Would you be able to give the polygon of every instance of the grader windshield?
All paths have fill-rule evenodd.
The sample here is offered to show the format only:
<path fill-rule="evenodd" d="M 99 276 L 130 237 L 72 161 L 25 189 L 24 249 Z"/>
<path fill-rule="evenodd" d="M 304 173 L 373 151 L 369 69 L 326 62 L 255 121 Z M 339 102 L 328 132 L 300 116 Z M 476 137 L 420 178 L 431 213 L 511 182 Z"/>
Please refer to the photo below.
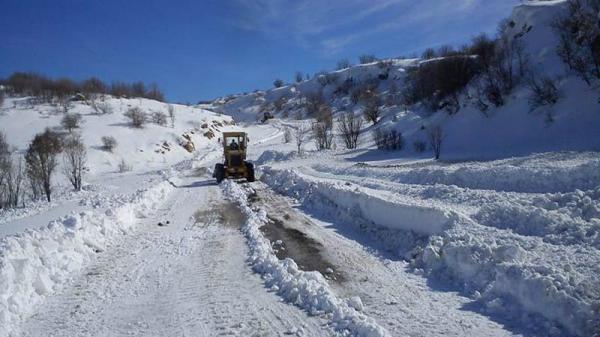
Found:
<path fill-rule="evenodd" d="M 227 150 L 245 150 L 247 142 L 245 134 L 241 133 L 242 134 L 230 135 L 225 135 L 224 138 L 224 146 L 225 146 Z"/>

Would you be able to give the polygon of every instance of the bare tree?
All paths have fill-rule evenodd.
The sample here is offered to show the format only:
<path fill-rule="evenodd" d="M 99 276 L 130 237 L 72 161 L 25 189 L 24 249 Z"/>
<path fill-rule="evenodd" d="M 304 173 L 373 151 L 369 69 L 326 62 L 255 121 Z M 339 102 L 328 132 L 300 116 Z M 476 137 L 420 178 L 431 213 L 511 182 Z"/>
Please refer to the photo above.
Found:
<path fill-rule="evenodd" d="M 13 208 L 18 206 L 23 196 L 23 188 L 25 175 L 22 158 L 19 156 L 18 160 L 15 161 L 12 155 L 8 152 L 4 152 L 0 149 L 0 161 L 0 208 Z"/>
<path fill-rule="evenodd" d="M 316 142 L 317 150 L 322 150 L 331 149 L 333 142 L 334 136 L 333 131 L 333 127 L 332 123 L 328 123 L 324 121 L 317 121 L 312 124 L 312 130 L 313 136 Z"/>
<path fill-rule="evenodd" d="M 80 127 L 81 122 L 82 118 L 81 114 L 77 113 L 66 113 L 62 119 L 61 121 L 61 125 L 70 133 L 75 129 Z"/>
<path fill-rule="evenodd" d="M 63 147 L 64 152 L 63 157 L 63 172 L 73 186 L 76 191 L 80 191 L 82 187 L 82 181 L 86 160 L 86 149 L 80 135 L 74 134 L 65 140 Z"/>
<path fill-rule="evenodd" d="M 299 83 L 303 81 L 303 76 L 302 72 L 298 71 L 295 74 L 295 79 L 296 83 Z"/>
<path fill-rule="evenodd" d="M 101 136 L 101 141 L 103 145 L 102 144 L 102 149 L 109 152 L 113 152 L 114 148 L 117 146 L 117 142 L 115 138 L 111 136 L 103 136 L 102 138 Z"/>
<path fill-rule="evenodd" d="M 27 173 L 31 181 L 34 194 L 35 195 L 42 191 L 45 195 L 48 202 L 50 202 L 52 193 L 51 184 L 52 177 L 57 166 L 57 156 L 61 151 L 61 141 L 59 135 L 47 128 L 44 132 L 36 135 L 28 147 L 25 158 L 27 167 Z"/>
<path fill-rule="evenodd" d="M 345 145 L 347 149 L 354 149 L 358 146 L 358 141 L 362 127 L 362 119 L 355 116 L 353 112 L 350 111 L 338 117 L 337 122 L 338 126 L 338 130 L 342 137 L 344 141 Z"/>
<path fill-rule="evenodd" d="M 171 127 L 174 128 L 175 119 L 176 119 L 174 106 L 171 104 L 169 104 L 167 108 L 168 110 L 168 115 L 171 122 Z"/>
<path fill-rule="evenodd" d="M 289 127 L 287 126 L 285 126 L 284 129 L 284 135 L 283 133 L 284 139 L 284 143 L 290 143 L 292 140 L 292 133 Z"/>
<path fill-rule="evenodd" d="M 132 127 L 139 128 L 143 128 L 147 118 L 145 113 L 138 107 L 132 107 L 124 113 L 124 116 L 128 118 Z"/>
<path fill-rule="evenodd" d="M 294 136 L 297 148 L 297 153 L 300 155 L 302 151 L 302 147 L 305 142 L 307 141 L 310 129 L 306 124 L 302 122 L 302 123 L 298 124 L 297 128 L 294 131 Z"/>
<path fill-rule="evenodd" d="M 428 133 L 429 139 L 430 144 L 434 152 L 435 159 L 438 160 L 440 156 L 441 152 L 442 143 L 446 136 L 443 131 L 442 127 L 438 125 L 434 125 L 436 126 L 431 126 Z"/>
<path fill-rule="evenodd" d="M 363 112 L 364 118 L 368 121 L 373 122 L 371 123 L 376 124 L 379 120 L 381 113 L 380 109 L 376 102 L 370 101 L 365 106 Z"/>

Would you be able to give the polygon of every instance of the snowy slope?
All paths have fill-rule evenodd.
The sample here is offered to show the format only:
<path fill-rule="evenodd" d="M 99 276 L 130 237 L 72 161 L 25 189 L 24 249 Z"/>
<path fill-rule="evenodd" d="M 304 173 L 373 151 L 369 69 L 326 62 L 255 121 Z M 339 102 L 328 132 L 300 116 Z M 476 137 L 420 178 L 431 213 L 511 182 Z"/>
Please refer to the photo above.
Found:
<path fill-rule="evenodd" d="M 185 150 L 182 145 L 187 141 L 183 136 L 189 136 L 198 151 L 204 151 L 215 143 L 219 133 L 231 123 L 231 117 L 221 116 L 209 111 L 189 106 L 173 104 L 176 118 L 172 127 L 169 120 L 166 126 L 159 126 L 150 121 L 141 129 L 131 128 L 123 115 L 128 109 L 138 107 L 148 114 L 159 111 L 167 114 L 168 104 L 143 98 L 114 98 L 106 95 L 103 103 L 111 107 L 112 114 L 97 114 L 90 105 L 84 102 L 74 102 L 69 112 L 82 114 L 83 118 L 81 128 L 74 131 L 81 134 L 88 150 L 88 165 L 91 175 L 117 171 L 119 162 L 124 159 L 135 171 L 141 172 L 166 167 L 187 158 L 192 158 L 193 154 Z M 41 132 L 47 127 L 61 131 L 60 124 L 63 114 L 58 112 L 56 107 L 49 104 L 28 104 L 28 98 L 7 98 L 0 112 L 0 131 L 6 134 L 8 142 L 20 151 L 24 151 L 35 134 Z M 112 153 L 102 150 L 101 136 L 113 136 L 118 144 Z M 216 135 L 211 138 L 204 136 L 207 131 Z"/>
<path fill-rule="evenodd" d="M 565 10 L 566 0 L 549 1 L 529 1 L 516 6 L 509 20 L 510 24 L 504 34 L 507 39 L 522 39 L 530 66 L 539 76 L 557 77 L 561 98 L 553 107 L 541 107 L 531 112 L 529 107 L 530 90 L 523 84 L 517 87 L 508 98 L 504 106 L 490 108 L 485 115 L 463 96 L 461 111 L 451 116 L 443 111 L 432 113 L 418 105 L 407 108 L 400 106 L 381 106 L 383 117 L 377 128 L 399 130 L 405 138 L 405 149 L 397 154 L 401 157 L 415 156 L 412 144 L 416 141 L 428 141 L 428 126 L 441 125 L 446 136 L 443 144 L 442 157 L 448 159 L 493 159 L 541 152 L 561 150 L 600 150 L 600 139 L 595 135 L 600 128 L 598 92 L 574 76 L 567 73 L 565 66 L 555 53 L 557 38 L 550 25 L 553 19 Z M 361 115 L 363 108 L 362 103 L 352 104 L 349 94 L 336 94 L 336 89 L 343 87 L 346 80 L 351 79 L 356 83 L 374 82 L 381 97 L 385 97 L 393 84 L 402 92 L 406 69 L 420 64 L 421 60 L 401 60 L 396 59 L 357 66 L 321 75 L 307 81 L 265 91 L 259 91 L 245 95 L 235 95 L 216 100 L 210 107 L 241 120 L 254 121 L 261 118 L 264 111 L 271 110 L 281 97 L 287 98 L 279 111 L 275 109 L 275 117 L 294 119 L 300 111 L 302 118 L 307 118 L 303 105 L 307 96 L 320 92 L 336 114 L 347 110 Z M 369 131 L 373 128 L 366 123 L 365 133 L 362 138 L 361 146 L 373 146 Z"/>

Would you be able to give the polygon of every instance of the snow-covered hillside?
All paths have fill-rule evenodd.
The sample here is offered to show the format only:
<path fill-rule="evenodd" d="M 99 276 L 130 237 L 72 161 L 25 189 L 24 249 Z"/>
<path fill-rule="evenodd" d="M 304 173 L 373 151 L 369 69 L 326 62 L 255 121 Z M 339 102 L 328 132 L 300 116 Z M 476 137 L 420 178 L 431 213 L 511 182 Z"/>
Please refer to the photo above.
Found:
<path fill-rule="evenodd" d="M 469 97 L 469 91 L 462 94 L 461 107 L 457 114 L 450 115 L 442 110 L 433 113 L 419 104 L 407 107 L 385 101 L 397 89 L 401 97 L 405 84 L 407 69 L 429 61 L 392 59 L 357 66 L 321 75 L 300 83 L 244 95 L 233 95 L 214 101 L 212 108 L 242 120 L 260 120 L 265 111 L 273 111 L 278 118 L 308 118 L 304 104 L 313 95 L 322 93 L 326 103 L 332 107 L 336 116 L 347 110 L 362 116 L 364 106 L 361 102 L 353 103 L 348 87 L 370 83 L 374 85 L 381 99 L 383 116 L 376 128 L 395 129 L 403 133 L 406 146 L 399 156 L 414 156 L 412 145 L 415 141 L 427 142 L 428 126 L 441 125 L 445 135 L 442 158 L 450 159 L 497 158 L 556 150 L 600 150 L 600 139 L 596 135 L 600 125 L 597 90 L 587 85 L 583 81 L 569 73 L 556 54 L 557 36 L 550 25 L 557 15 L 565 12 L 566 1 L 528 1 L 515 8 L 503 36 L 509 40 L 517 39 L 523 42 L 525 55 L 529 58 L 529 68 L 539 76 L 556 77 L 560 96 L 558 103 L 530 111 L 531 90 L 526 85 L 527 78 L 511 92 L 502 107 L 491 107 L 483 114 Z M 362 137 L 363 146 L 373 145 L 368 127 Z"/>
<path fill-rule="evenodd" d="M 82 114 L 81 128 L 73 130 L 81 135 L 88 151 L 88 166 L 92 175 L 117 171 L 119 163 L 123 160 L 135 171 L 144 171 L 166 167 L 182 160 L 193 156 L 193 152 L 188 152 L 183 146 L 191 140 L 196 151 L 204 151 L 217 140 L 218 134 L 232 122 L 232 118 L 205 110 L 183 105 L 172 104 L 176 120 L 173 125 L 169 119 L 164 127 L 153 123 L 150 119 L 153 112 L 161 112 L 168 115 L 169 104 L 143 98 L 116 98 L 106 95 L 96 103 L 106 105 L 110 113 L 102 114 L 95 111 L 89 103 L 84 101 L 73 102 L 68 112 Z M 0 110 L 0 129 L 6 136 L 8 142 L 20 152 L 25 150 L 35 134 L 41 132 L 47 127 L 61 132 L 67 132 L 61 128 L 61 120 L 64 116 L 59 107 L 49 104 L 28 104 L 29 98 L 7 98 Z M 132 128 L 124 114 L 128 109 L 138 107 L 148 115 L 148 121 L 143 128 Z M 114 137 L 118 143 L 112 152 L 103 150 L 101 139 L 104 136 Z"/>

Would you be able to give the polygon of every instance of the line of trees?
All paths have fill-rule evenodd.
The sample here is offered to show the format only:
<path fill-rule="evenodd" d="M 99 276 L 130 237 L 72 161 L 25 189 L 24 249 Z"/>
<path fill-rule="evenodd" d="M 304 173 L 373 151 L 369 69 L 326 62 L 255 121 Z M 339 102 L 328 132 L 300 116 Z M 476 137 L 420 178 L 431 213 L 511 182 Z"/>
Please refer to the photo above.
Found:
<path fill-rule="evenodd" d="M 0 80 L 0 84 L 5 85 L 8 93 L 14 95 L 32 96 L 40 98 L 46 101 L 51 101 L 55 99 L 64 99 L 80 93 L 89 96 L 100 94 L 109 94 L 119 97 L 142 97 L 161 101 L 165 100 L 164 94 L 155 83 L 148 85 L 142 82 L 137 82 L 129 83 L 116 81 L 110 84 L 105 83 L 96 77 L 92 77 L 83 81 L 77 81 L 67 78 L 52 79 L 44 75 L 30 72 L 15 72 L 6 79 Z"/>

